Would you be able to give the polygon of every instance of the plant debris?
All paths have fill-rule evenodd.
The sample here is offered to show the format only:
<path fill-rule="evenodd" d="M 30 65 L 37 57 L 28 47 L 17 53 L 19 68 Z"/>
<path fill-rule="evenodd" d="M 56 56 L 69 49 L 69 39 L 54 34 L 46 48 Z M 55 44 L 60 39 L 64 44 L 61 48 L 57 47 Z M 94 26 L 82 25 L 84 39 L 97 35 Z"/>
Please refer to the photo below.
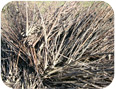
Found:
<path fill-rule="evenodd" d="M 38 5 L 39 2 L 20 2 L 16 1 L 9 3 L 3 8 L 1 18 L 2 21 L 1 30 L 2 35 L 1 40 L 1 76 L 4 83 L 8 86 L 17 89 L 21 88 L 32 89 L 41 89 L 39 88 L 48 89 L 93 89 L 102 88 L 108 86 L 112 82 L 114 75 L 114 14 L 112 8 L 104 2 L 91 2 L 91 5 L 85 7 L 81 2 L 77 2 L 72 1 L 68 2 L 63 2 L 59 5 L 60 2 L 53 2 L 49 3 L 49 5 L 45 2 L 41 2 L 42 5 Z"/>

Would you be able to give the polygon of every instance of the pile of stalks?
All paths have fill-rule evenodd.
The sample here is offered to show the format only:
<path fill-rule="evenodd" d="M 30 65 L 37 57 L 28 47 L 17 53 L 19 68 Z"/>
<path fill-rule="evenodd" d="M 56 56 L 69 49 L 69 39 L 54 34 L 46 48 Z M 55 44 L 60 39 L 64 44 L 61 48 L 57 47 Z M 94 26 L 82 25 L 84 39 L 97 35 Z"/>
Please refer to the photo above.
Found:
<path fill-rule="evenodd" d="M 14 88 L 30 88 L 37 89 L 41 88 L 46 89 L 44 88 L 51 89 L 68 89 L 66 88 L 75 89 L 89 89 L 102 88 L 108 86 L 112 82 L 114 75 L 114 14 L 112 9 L 107 3 L 103 2 L 91 2 L 91 4 L 87 6 L 80 2 L 49 2 L 51 3 L 42 2 L 39 5 L 40 2 L 10 2 L 3 8 L 1 18 L 2 21 L 1 30 L 1 76 L 4 83 L 8 86 Z"/>

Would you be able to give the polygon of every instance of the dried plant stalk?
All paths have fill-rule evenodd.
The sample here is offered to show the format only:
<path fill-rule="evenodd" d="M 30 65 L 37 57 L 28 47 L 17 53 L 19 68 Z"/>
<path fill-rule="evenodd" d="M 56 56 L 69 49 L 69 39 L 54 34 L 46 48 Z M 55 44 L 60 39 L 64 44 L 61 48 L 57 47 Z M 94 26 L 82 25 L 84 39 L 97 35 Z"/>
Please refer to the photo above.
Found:
<path fill-rule="evenodd" d="M 14 88 L 33 88 L 33 89 L 37 88 L 62 89 L 71 88 L 75 89 L 80 88 L 90 88 L 88 89 L 95 88 L 101 88 L 105 87 L 111 83 L 113 79 L 114 73 L 114 14 L 112 8 L 104 2 L 87 2 L 86 1 L 86 5 L 82 2 L 71 2 L 11 2 L 6 5 L 3 9 L 2 14 L 2 40 L 1 45 L 2 43 L 1 52 L 2 52 L 1 61 L 2 79 L 7 86 Z M 87 3 L 91 3 L 89 6 Z"/>

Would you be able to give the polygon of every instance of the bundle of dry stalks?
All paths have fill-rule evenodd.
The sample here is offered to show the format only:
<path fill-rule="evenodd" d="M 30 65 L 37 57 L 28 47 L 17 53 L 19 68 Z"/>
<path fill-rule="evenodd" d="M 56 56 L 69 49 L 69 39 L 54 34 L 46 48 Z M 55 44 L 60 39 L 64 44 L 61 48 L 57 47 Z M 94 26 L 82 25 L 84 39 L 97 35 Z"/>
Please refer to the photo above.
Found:
<path fill-rule="evenodd" d="M 80 88 L 102 88 L 108 86 L 112 82 L 114 74 L 114 14 L 112 8 L 104 2 L 94 2 L 89 6 L 85 7 L 81 2 L 65 2 L 61 5 L 57 6 L 60 2 L 51 2 L 47 7 L 44 1 L 41 5 L 37 5 L 38 2 L 10 2 L 3 8 L 2 15 L 2 37 L 1 46 L 2 44 L 1 51 L 1 70 L 2 79 L 7 86 L 14 88 L 71 88 L 75 89 Z"/>

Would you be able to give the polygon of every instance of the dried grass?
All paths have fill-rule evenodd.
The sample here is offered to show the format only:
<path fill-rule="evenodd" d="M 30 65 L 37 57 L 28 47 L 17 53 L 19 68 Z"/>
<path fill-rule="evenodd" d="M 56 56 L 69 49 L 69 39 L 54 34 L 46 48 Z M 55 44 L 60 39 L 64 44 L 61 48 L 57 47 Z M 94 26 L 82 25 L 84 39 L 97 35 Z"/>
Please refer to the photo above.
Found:
<path fill-rule="evenodd" d="M 45 7 L 45 3 L 43 2 L 38 7 L 37 2 L 10 2 L 3 8 L 2 15 L 2 38 L 1 45 L 2 45 L 1 49 L 2 54 L 1 61 L 1 71 L 2 79 L 7 86 L 14 88 L 34 88 L 32 89 L 39 88 L 71 88 L 75 89 L 84 88 L 102 88 L 108 86 L 112 81 L 114 74 L 114 14 L 112 8 L 104 2 L 92 2 L 92 4 L 87 7 L 83 7 L 81 2 L 63 2 L 63 5 L 57 6 L 58 2 L 51 2 L 49 6 Z"/>

